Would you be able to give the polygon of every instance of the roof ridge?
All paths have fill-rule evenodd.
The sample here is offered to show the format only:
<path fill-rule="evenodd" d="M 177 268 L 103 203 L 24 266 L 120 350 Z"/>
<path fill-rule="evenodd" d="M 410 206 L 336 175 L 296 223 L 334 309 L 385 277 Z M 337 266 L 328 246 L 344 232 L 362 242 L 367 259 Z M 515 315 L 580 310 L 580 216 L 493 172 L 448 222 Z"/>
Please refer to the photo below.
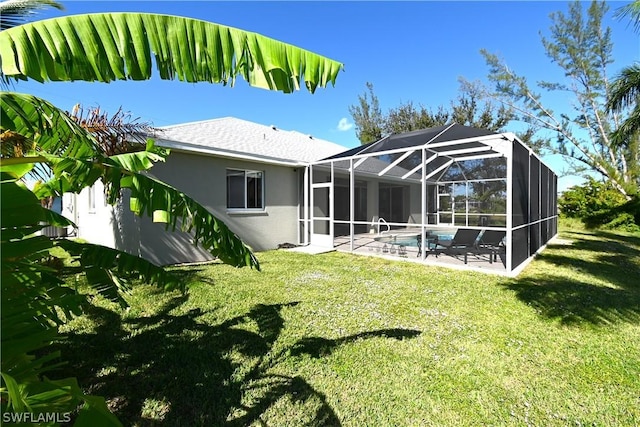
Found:
<path fill-rule="evenodd" d="M 231 116 L 222 117 L 200 120 L 195 121 L 162 126 L 157 129 L 177 128 L 196 125 L 215 122 L 221 122 L 226 120 L 231 121 L 235 121 L 242 122 L 248 125 L 286 132 L 298 133 L 307 136 L 311 134 L 301 132 L 296 130 L 292 130 L 284 129 L 272 124 L 269 125 L 255 122 L 249 120 Z"/>
<path fill-rule="evenodd" d="M 295 129 L 291 130 L 280 129 L 272 125 L 266 125 L 235 117 L 228 116 L 224 117 L 183 123 L 160 128 L 156 138 L 160 140 L 192 147 L 202 147 L 203 150 L 214 149 L 257 156 L 263 159 L 268 158 L 274 158 L 302 161 L 310 161 L 325 157 L 328 155 L 344 151 L 347 148 L 340 144 L 324 139 L 318 138 Z M 265 140 L 270 143 L 264 145 Z"/>
<path fill-rule="evenodd" d="M 180 127 L 191 126 L 206 123 L 220 121 L 228 119 L 232 119 L 241 120 L 231 116 L 226 116 L 224 117 L 213 118 L 207 119 L 199 120 L 188 122 L 172 124 L 159 127 L 158 129 L 176 128 Z"/>

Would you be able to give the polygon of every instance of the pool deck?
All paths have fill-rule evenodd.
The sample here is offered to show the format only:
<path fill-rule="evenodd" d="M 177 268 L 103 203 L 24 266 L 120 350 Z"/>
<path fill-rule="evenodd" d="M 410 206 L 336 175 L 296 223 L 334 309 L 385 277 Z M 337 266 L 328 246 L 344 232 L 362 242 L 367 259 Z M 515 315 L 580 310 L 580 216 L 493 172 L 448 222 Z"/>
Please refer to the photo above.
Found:
<path fill-rule="evenodd" d="M 506 275 L 506 260 L 503 253 L 493 264 L 489 260 L 489 255 L 468 255 L 466 265 L 462 255 L 456 256 L 442 253 L 436 254 L 427 250 L 424 261 L 418 255 L 418 247 L 401 244 L 393 244 L 386 239 L 394 234 L 402 242 L 411 237 L 416 237 L 418 233 L 400 233 L 379 234 L 374 233 L 354 235 L 353 250 L 351 252 L 350 236 L 339 236 L 334 238 L 334 247 L 336 251 L 368 256 L 375 256 L 395 260 L 421 263 L 429 265 Z"/>

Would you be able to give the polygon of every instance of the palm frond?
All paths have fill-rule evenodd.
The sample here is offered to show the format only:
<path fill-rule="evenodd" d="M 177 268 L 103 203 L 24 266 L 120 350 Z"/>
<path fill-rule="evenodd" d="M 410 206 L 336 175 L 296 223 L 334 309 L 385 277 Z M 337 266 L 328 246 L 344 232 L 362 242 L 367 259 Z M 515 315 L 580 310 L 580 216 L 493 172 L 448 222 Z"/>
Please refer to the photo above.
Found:
<path fill-rule="evenodd" d="M 614 12 L 614 17 L 619 18 L 624 18 L 629 17 L 631 22 L 630 23 L 634 26 L 634 31 L 639 32 L 640 30 L 640 0 L 635 0 L 630 3 L 617 9 L 615 13 Z"/>
<path fill-rule="evenodd" d="M 607 111 L 619 113 L 628 109 L 628 115 L 610 135 L 612 145 L 614 148 L 627 147 L 631 147 L 633 138 L 638 138 L 638 132 L 640 132 L 640 64 L 636 63 L 623 69 L 611 85 L 611 90 L 606 105 Z"/>
<path fill-rule="evenodd" d="M 2 158 L 22 157 L 28 154 L 43 151 L 54 155 L 78 158 L 86 158 L 93 157 L 97 150 L 98 144 L 94 137 L 84 129 L 66 113 L 47 101 L 29 94 L 24 94 L 2 91 L 0 95 L 0 129 L 2 133 L 1 148 Z"/>
<path fill-rule="evenodd" d="M 616 78 L 612 84 L 609 98 L 605 107 L 610 111 L 619 111 L 625 108 L 634 106 L 639 104 L 640 98 L 640 63 L 637 63 L 624 68 Z"/>
<path fill-rule="evenodd" d="M 39 11 L 47 7 L 52 7 L 61 10 L 65 9 L 60 3 L 50 0 L 6 0 L 1 2 L 0 3 L 0 31 L 20 25 L 30 21 L 36 16 Z"/>
<path fill-rule="evenodd" d="M 48 152 L 57 155 L 67 155 L 75 157 L 90 157 L 94 155 L 99 144 L 94 138 L 77 124 L 67 113 L 60 110 L 48 102 L 32 95 L 9 92 L 0 92 L 0 156 L 3 160 L 3 164 L 12 161 L 6 159 L 17 159 L 36 155 L 40 152 Z M 45 163 L 37 162 L 35 167 L 30 171 L 30 177 L 37 181 L 47 181 L 51 175 L 50 167 Z"/>
<path fill-rule="evenodd" d="M 147 136 L 157 131 L 149 122 L 141 122 L 139 118 L 133 118 L 130 112 L 124 111 L 121 106 L 115 113 L 110 114 L 99 107 L 93 107 L 85 110 L 80 104 L 76 104 L 70 114 L 71 118 L 92 134 L 97 141 L 102 153 L 107 156 L 136 151 L 144 150 Z"/>
<path fill-rule="evenodd" d="M 637 140 L 640 136 L 640 105 L 636 105 L 634 109 L 632 109 L 629 115 L 611 135 L 612 146 L 617 147 L 630 147 L 634 138 Z"/>
<path fill-rule="evenodd" d="M 338 73 L 343 69 L 343 64 L 312 52 L 255 33 L 204 21 L 174 16 L 142 13 L 101 13 L 60 17 L 22 25 L 0 32 L 0 52 L 3 76 L 18 79 L 34 79 L 38 81 L 91 81 L 110 82 L 116 80 L 146 80 L 152 76 L 152 63 L 154 61 L 161 79 L 177 79 L 182 81 L 233 84 L 238 76 L 243 77 L 250 85 L 289 93 L 300 88 L 302 81 L 312 94 L 318 86 L 324 87 L 330 82 L 334 85 Z"/>

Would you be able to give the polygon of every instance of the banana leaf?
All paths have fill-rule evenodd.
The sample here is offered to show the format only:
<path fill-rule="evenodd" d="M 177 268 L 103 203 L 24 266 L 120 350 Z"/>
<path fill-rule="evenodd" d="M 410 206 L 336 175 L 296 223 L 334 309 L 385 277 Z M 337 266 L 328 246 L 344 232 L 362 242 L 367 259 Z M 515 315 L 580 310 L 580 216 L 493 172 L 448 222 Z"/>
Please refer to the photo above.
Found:
<path fill-rule="evenodd" d="M 109 82 L 117 80 L 145 80 L 151 78 L 154 64 L 161 79 L 177 79 L 181 81 L 233 84 L 239 75 L 252 86 L 289 93 L 300 88 L 302 82 L 312 94 L 317 87 L 325 87 L 330 81 L 334 86 L 337 75 L 343 68 L 343 64 L 312 52 L 259 34 L 201 20 L 167 15 L 140 13 L 100 13 L 59 17 L 21 25 L 0 32 L 0 54 L 4 78 L 33 79 L 40 81 L 85 81 Z"/>

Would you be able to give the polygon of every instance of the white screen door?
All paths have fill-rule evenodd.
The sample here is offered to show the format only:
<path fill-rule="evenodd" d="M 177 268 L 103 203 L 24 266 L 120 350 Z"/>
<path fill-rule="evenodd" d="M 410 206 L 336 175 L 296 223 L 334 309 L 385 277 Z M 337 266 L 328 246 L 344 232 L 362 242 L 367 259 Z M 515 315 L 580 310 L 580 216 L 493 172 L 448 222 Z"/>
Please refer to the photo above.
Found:
<path fill-rule="evenodd" d="M 438 188 L 437 211 L 437 223 L 442 224 L 453 225 L 453 217 L 452 188 L 452 184 L 439 184 Z"/>
<path fill-rule="evenodd" d="M 333 223 L 332 219 L 333 209 L 333 187 L 331 182 L 323 183 L 312 184 L 312 190 L 311 203 L 312 207 L 311 228 L 311 244 L 315 246 L 329 247 L 333 248 Z"/>

